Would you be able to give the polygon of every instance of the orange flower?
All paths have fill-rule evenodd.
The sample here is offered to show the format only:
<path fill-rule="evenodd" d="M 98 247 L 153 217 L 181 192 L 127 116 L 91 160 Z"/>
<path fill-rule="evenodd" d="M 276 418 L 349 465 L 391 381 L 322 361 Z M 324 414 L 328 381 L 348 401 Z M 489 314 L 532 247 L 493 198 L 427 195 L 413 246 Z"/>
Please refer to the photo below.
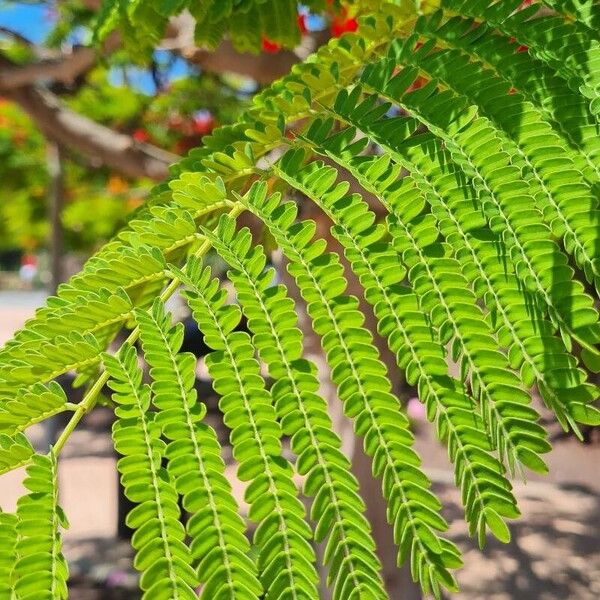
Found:
<path fill-rule="evenodd" d="M 107 186 L 108 191 L 112 194 L 123 194 L 129 190 L 129 185 L 126 180 L 116 175 L 112 175 L 109 179 Z"/>
<path fill-rule="evenodd" d="M 132 210 L 138 207 L 142 204 L 143 204 L 143 198 L 137 197 L 131 197 L 126 200 L 126 205 L 129 210 Z"/>
<path fill-rule="evenodd" d="M 332 20 L 331 29 L 331 33 L 333 37 L 339 37 L 347 32 L 355 32 L 358 28 L 358 23 L 356 19 L 352 18 L 346 18 L 344 14 L 337 16 Z"/>

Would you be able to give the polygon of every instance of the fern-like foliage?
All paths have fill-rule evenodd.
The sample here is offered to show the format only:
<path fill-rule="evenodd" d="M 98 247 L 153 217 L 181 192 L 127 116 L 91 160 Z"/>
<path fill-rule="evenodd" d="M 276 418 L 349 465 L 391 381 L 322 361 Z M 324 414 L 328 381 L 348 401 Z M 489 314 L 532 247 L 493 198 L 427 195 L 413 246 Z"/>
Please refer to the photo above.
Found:
<path fill-rule="evenodd" d="M 18 521 L 16 515 L 13 514 L 0 512 L 0 599 L 5 600 L 12 600 L 13 595 L 12 576 L 13 568 L 15 560 L 15 555 L 17 540 L 17 533 L 16 526 Z"/>
<path fill-rule="evenodd" d="M 26 436 L 21 433 L 17 433 L 14 437 L 4 434 L 0 434 L 0 474 L 4 473 L 24 465 L 30 461 L 34 454 L 34 450 Z"/>
<path fill-rule="evenodd" d="M 262 591 L 256 576 L 256 566 L 248 556 L 249 545 L 244 533 L 244 524 L 238 513 L 238 507 L 231 493 L 231 487 L 224 475 L 225 466 L 220 455 L 221 449 L 214 429 L 201 422 L 207 409 L 197 401 L 195 388 L 195 357 L 191 354 L 177 354 L 183 339 L 183 326 L 171 327 L 171 319 L 158 300 L 149 315 L 141 311 L 136 314 L 145 357 L 149 365 L 152 378 L 153 403 L 158 412 L 156 419 L 169 443 L 165 451 L 167 470 L 183 500 L 183 506 L 191 514 L 187 528 L 191 541 L 190 547 L 192 556 L 198 566 L 198 580 L 204 584 L 203 597 L 235 597 L 244 593 L 249 598 L 257 598 Z M 190 469 L 192 461 L 196 466 Z"/>
<path fill-rule="evenodd" d="M 35 455 L 31 460 L 24 483 L 29 493 L 19 499 L 15 518 L 9 517 L 7 533 L 7 543 L 13 543 L 13 568 L 8 580 L 12 589 L 13 597 L 19 600 L 32 600 L 36 598 L 51 600 L 67 598 L 67 588 L 68 568 L 61 550 L 60 529 L 68 526 L 66 518 L 58 502 L 57 467 L 56 457 L 51 453 L 49 456 Z M 12 532 L 13 525 L 16 536 Z"/>
<path fill-rule="evenodd" d="M 3 398 L 5 399 L 0 410 L 0 431 L 9 435 L 22 431 L 34 424 L 70 408 L 67 398 L 63 389 L 57 382 L 51 382 L 47 385 L 36 383 L 29 387 L 21 388 L 15 395 L 14 388 L 7 388 L 4 392 Z"/>
<path fill-rule="evenodd" d="M 64 594 L 66 573 L 57 536 L 63 517 L 56 503 L 56 456 L 83 415 L 93 407 L 106 382 L 112 388 L 117 419 L 113 433 L 125 493 L 137 505 L 128 517 L 145 598 L 309 599 L 320 597 L 316 543 L 324 542 L 325 582 L 336 600 L 387 598 L 373 532 L 365 514 L 365 498 L 333 423 L 298 321 L 298 301 L 306 303 L 309 327 L 318 336 L 336 395 L 380 482 L 401 563 L 407 561 L 426 593 L 457 589 L 452 571 L 462 565 L 459 550 L 443 535 L 448 527 L 413 444 L 409 424 L 391 383 L 390 369 L 400 369 L 420 399 L 453 464 L 470 532 L 483 545 L 488 533 L 508 542 L 508 520 L 520 516 L 510 480 L 513 475 L 546 470 L 544 458 L 550 447 L 536 393 L 564 428 L 581 436 L 583 426 L 600 425 L 599 392 L 589 373 L 600 370 L 600 318 L 596 307 L 600 278 L 600 186 L 598 5 L 592 1 L 548 0 L 523 9 L 520 0 L 444 1 L 436 12 L 416 15 L 414 3 L 380 3 L 360 20 L 359 32 L 333 41 L 258 96 L 238 124 L 217 130 L 182 160 L 120 233 L 85 265 L 0 353 L 0 472 L 28 464 L 30 492 L 14 515 L 0 514 L 0 578 L 27 598 L 35 583 L 26 570 L 34 564 L 56 598 Z M 164 307 L 165 302 L 180 286 L 210 350 L 206 360 L 233 451 L 238 478 L 246 483 L 247 523 L 233 495 L 216 432 L 204 420 L 206 408 L 194 389 L 195 358 L 180 352 L 183 333 Z M 241 49 L 253 49 L 263 30 L 248 25 L 270 19 L 271 36 L 296 6 L 278 2 L 278 13 L 259 2 L 193 3 L 206 43 L 217 43 L 227 30 Z M 144 22 L 149 44 L 169 16 L 192 6 L 185 2 L 153 3 L 107 3 L 100 28 Z M 37 455 L 25 437 L 27 427 L 67 409 L 74 415 L 48 456 Z M 70 369 L 88 389 L 80 405 L 71 405 L 54 379 Z M 204 260 L 211 249 L 227 264 L 236 295 L 233 303 Z M 397 364 L 384 365 L 365 317 L 370 311 Z M 279 250 L 298 291 L 283 285 L 268 263 L 273 249 Z M 126 344 L 113 356 L 105 350 L 121 328 L 131 329 Z M 253 231 L 237 222 L 244 211 L 253 215 Z M 236 330 L 245 315 L 250 334 Z M 281 28 L 280 43 L 296 43 Z M 44 507 L 32 521 L 34 501 Z M 321 222 L 305 219 L 306 206 Z M 149 365 L 145 383 L 141 358 Z M 184 527 L 180 505 L 189 516 Z"/>
<path fill-rule="evenodd" d="M 435 532 L 447 529 L 447 523 L 437 512 L 442 505 L 428 490 L 429 481 L 419 468 L 419 459 L 410 449 L 413 439 L 407 427 L 407 419 L 400 413 L 398 401 L 391 393 L 391 385 L 370 333 L 362 327 L 364 320 L 355 297 L 342 295 L 346 287 L 342 266 L 337 255 L 325 253 L 325 244 L 314 243 L 314 222 L 295 223 L 297 208 L 292 202 L 280 205 L 278 194 L 267 198 L 265 185 L 254 187 L 245 199 L 249 208 L 263 220 L 290 261 L 289 269 L 306 301 L 315 332 L 320 335 L 334 382 L 338 387 L 338 396 L 345 406 L 345 414 L 356 419 L 355 433 L 365 436 L 365 450 L 373 459 L 373 473 L 383 478 L 385 496 L 389 503 L 388 519 L 394 526 L 395 539 L 400 548 L 400 562 L 411 554 L 413 575 L 421 581 L 427 589 L 442 579 L 450 589 L 455 584 L 446 567 L 461 564 L 457 558 L 458 550 Z"/>
<path fill-rule="evenodd" d="M 386 597 L 379 574 L 379 562 L 374 552 L 376 546 L 369 533 L 369 525 L 363 514 L 365 507 L 359 495 L 358 483 L 350 471 L 351 464 L 341 451 L 341 440 L 333 430 L 325 400 L 318 395 L 317 366 L 302 358 L 302 334 L 298 327 L 294 303 L 283 285 L 274 285 L 274 269 L 265 270 L 267 259 L 261 246 L 253 246 L 250 231 L 245 229 L 237 233 L 234 220 L 224 215 L 215 234 L 205 230 L 206 235 L 222 258 L 233 267 L 228 276 L 234 283 L 238 298 L 253 334 L 253 341 L 276 383 L 271 390 L 274 403 L 284 431 L 292 439 L 292 449 L 298 457 L 298 472 L 307 477 L 304 487 L 304 493 L 315 498 L 310 516 L 316 524 L 315 539 L 318 543 L 328 537 L 325 562 L 331 565 L 329 581 L 334 585 L 333 598 L 359 597 L 363 594 Z"/>
<path fill-rule="evenodd" d="M 234 332 L 242 315 L 237 306 L 225 304 L 226 291 L 219 288 L 218 280 L 211 278 L 210 268 L 204 268 L 198 262 L 190 262 L 190 275 L 179 277 L 190 287 L 186 293 L 195 318 L 207 344 L 215 350 L 205 358 L 215 391 L 221 395 L 220 408 L 224 415 L 224 422 L 230 429 L 234 457 L 239 463 L 238 478 L 249 483 L 245 496 L 249 509 L 249 516 L 257 525 L 253 540 L 259 551 L 258 568 L 266 598 L 275 600 L 284 597 L 312 598 L 316 596 L 318 578 L 315 567 L 315 554 L 308 542 L 313 532 L 303 519 L 304 508 L 298 496 L 298 490 L 292 478 L 292 468 L 282 455 L 281 426 L 277 421 L 271 394 L 266 388 L 249 336 L 244 332 Z"/>
<path fill-rule="evenodd" d="M 150 412 L 151 393 L 150 386 L 142 384 L 142 372 L 137 363 L 137 355 L 133 347 L 125 345 L 116 357 L 107 355 L 104 360 L 110 378 L 109 385 L 115 391 L 113 398 L 119 407 L 115 410 L 118 420 L 112 430 L 116 450 L 124 456 L 119 460 L 118 467 L 126 495 L 139 505 L 127 516 L 127 524 L 136 530 L 132 539 L 132 545 L 137 551 L 134 566 L 142 572 L 140 583 L 145 598 L 167 598 L 186 599 L 195 597 L 193 586 L 197 583 L 196 574 L 191 566 L 191 555 L 189 547 L 185 543 L 185 530 L 179 519 L 180 515 L 177 492 L 170 475 L 161 464 L 165 451 L 165 445 L 161 438 L 161 428 L 155 413 Z"/>

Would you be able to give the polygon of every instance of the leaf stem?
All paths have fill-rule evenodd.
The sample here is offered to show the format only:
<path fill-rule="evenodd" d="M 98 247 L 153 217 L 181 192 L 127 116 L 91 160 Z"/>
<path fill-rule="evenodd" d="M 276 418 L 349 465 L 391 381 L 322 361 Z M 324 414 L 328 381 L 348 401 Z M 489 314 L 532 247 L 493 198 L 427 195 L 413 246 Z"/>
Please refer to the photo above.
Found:
<path fill-rule="evenodd" d="M 109 378 L 107 371 L 103 371 L 99 377 L 89 389 L 80 403 L 76 405 L 75 412 L 60 435 L 56 443 L 52 448 L 52 452 L 56 457 L 60 453 L 66 442 L 84 415 L 91 411 L 96 404 L 99 394 Z M 170 298 L 182 283 L 178 277 L 174 277 L 159 296 L 162 303 Z M 140 332 L 138 326 L 136 326 L 122 345 L 132 345 L 137 341 Z M 206 239 L 194 254 L 196 257 L 202 257 L 207 253 L 211 246 L 210 240 Z M 235 218 L 245 210 L 244 206 L 239 202 L 235 202 L 229 214 L 230 217 Z"/>

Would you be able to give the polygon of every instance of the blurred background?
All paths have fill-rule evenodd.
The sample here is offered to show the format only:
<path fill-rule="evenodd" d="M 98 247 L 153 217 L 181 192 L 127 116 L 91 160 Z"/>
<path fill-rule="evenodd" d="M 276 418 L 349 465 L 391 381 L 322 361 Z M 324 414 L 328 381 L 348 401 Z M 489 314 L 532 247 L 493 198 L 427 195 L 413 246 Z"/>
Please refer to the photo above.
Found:
<path fill-rule="evenodd" d="M 167 176 L 169 164 L 202 142 L 202 138 L 219 125 L 233 122 L 258 91 L 331 37 L 358 27 L 350 12 L 325 4 L 322 14 L 312 14 L 300 5 L 296 19 L 302 42 L 295 52 L 284 50 L 264 36 L 260 55 L 241 53 L 224 43 L 212 53 L 194 47 L 183 19 L 174 21 L 150 58 L 139 59 L 121 44 L 117 33 L 108 36 L 99 52 L 91 48 L 93 23 L 100 5 L 99 0 L 64 0 L 53 2 L 0 2 L 0 342 L 5 343 L 55 288 L 80 268 L 84 261 L 125 223 L 128 214 L 143 203 L 153 185 Z M 550 476 L 514 484 L 524 517 L 512 527 L 513 539 L 506 547 L 493 541 L 482 553 L 468 536 L 446 451 L 437 443 L 418 403 L 400 382 L 398 392 L 413 423 L 419 451 L 451 524 L 450 537 L 464 550 L 465 568 L 457 574 L 461 589 L 457 599 L 528 600 L 600 599 L 600 436 L 590 429 L 583 444 L 551 425 L 554 449 L 549 456 Z M 65 536 L 65 553 L 71 567 L 71 597 L 76 599 L 135 598 L 136 575 L 132 568 L 125 517 L 128 507 L 119 490 L 110 436 L 111 410 L 100 407 L 85 419 L 60 455 L 61 499 L 71 524 Z M 209 418 L 219 427 L 216 399 L 202 366 L 203 344 L 193 326 L 186 320 L 186 350 L 194 351 L 199 359 L 197 386 L 210 409 Z M 16 471 L 0 477 L 0 509 L 12 511 L 21 492 L 22 472 Z M 56 420 L 51 425 L 32 428 L 33 441 L 43 450 L 64 424 Z M 396 600 L 419 598 L 405 577 L 398 581 Z M 373 510 L 374 528 L 385 528 L 385 514 Z M 62 382 L 75 403 L 81 391 L 72 389 L 68 377 Z M 243 488 L 230 472 L 238 498 L 242 503 Z M 187 320 L 176 300 L 172 307 L 178 319 Z M 227 434 L 220 426 L 224 443 Z"/>

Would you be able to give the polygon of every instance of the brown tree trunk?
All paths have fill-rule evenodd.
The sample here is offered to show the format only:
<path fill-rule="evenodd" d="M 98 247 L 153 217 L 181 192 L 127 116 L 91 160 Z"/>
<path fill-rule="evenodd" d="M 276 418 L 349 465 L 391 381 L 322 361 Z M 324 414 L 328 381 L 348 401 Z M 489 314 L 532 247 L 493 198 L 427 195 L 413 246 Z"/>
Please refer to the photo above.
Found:
<path fill-rule="evenodd" d="M 47 141 L 47 167 L 50 178 L 48 189 L 48 218 L 50 230 L 48 242 L 50 257 L 50 270 L 49 293 L 55 294 L 59 284 L 63 281 L 63 268 L 64 234 L 62 223 L 62 214 L 64 199 L 63 157 L 61 147 L 52 141 Z"/>

